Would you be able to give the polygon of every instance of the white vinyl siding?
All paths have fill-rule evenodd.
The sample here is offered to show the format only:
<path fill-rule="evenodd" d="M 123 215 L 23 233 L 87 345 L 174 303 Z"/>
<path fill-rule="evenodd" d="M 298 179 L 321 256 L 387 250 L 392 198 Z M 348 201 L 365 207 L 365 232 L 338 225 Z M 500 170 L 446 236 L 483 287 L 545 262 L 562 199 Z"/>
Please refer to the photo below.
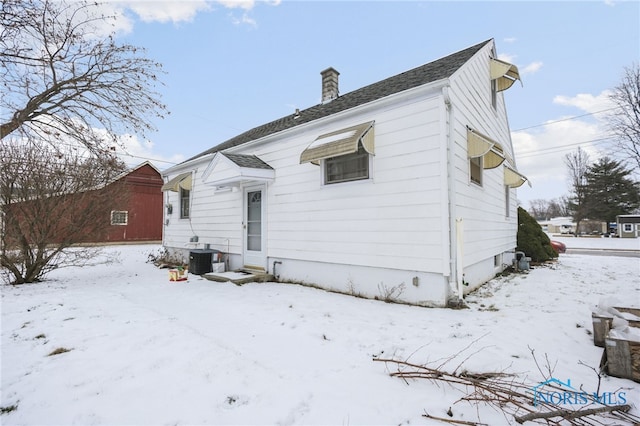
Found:
<path fill-rule="evenodd" d="M 463 263 L 465 267 L 485 261 L 487 257 L 513 250 L 516 245 L 517 219 L 515 197 L 516 189 L 509 189 L 508 196 L 505 191 L 503 166 L 482 170 L 482 186 L 472 183 L 466 147 L 467 141 L 467 127 L 472 128 L 489 137 L 499 143 L 507 156 L 514 158 L 502 91 L 497 93 L 495 109 L 492 104 L 493 100 L 488 63 L 491 49 L 484 49 L 451 79 L 452 104 L 456 106 L 454 113 L 454 147 L 456 167 L 456 216 L 463 218 L 464 228 L 464 258 Z M 488 266 L 493 267 L 493 261 L 488 261 Z M 507 203 L 509 211 L 506 215 Z"/>
<path fill-rule="evenodd" d="M 278 140 L 278 144 L 265 144 L 246 151 L 238 149 L 234 153 L 256 155 L 276 170 L 276 179 L 268 185 L 266 205 L 266 248 L 269 257 L 433 272 L 442 272 L 442 235 L 440 201 L 442 197 L 440 185 L 441 176 L 440 151 L 441 138 L 437 116 L 440 97 L 425 101 L 409 103 L 403 108 L 375 114 L 376 155 L 371 157 L 372 166 L 370 179 L 323 186 L 321 179 L 321 167 L 308 163 L 299 165 L 299 155 L 316 135 L 353 124 L 348 122 L 328 125 Z M 242 191 L 217 191 L 201 183 L 201 175 L 209 162 L 203 160 L 194 176 L 190 224 L 172 221 L 165 228 L 165 244 L 182 248 L 192 235 L 198 235 L 200 243 L 209 243 L 215 249 L 241 254 Z"/>
<path fill-rule="evenodd" d="M 440 137 L 436 118 L 437 98 L 428 101 L 408 104 L 403 108 L 376 114 L 375 133 L 376 155 L 372 157 L 371 180 L 324 186 L 318 181 L 321 171 L 319 166 L 291 163 L 291 152 L 301 152 L 309 143 L 308 139 L 289 141 L 298 149 L 288 150 L 289 144 L 279 140 L 278 151 L 266 150 L 258 155 L 277 170 L 277 178 L 270 188 L 267 206 L 268 210 L 269 256 L 323 262 L 418 270 L 440 270 L 442 253 L 440 247 L 441 235 L 439 210 L 440 190 L 438 184 L 440 178 L 439 149 Z M 352 123 L 338 123 L 316 130 L 318 134 L 329 132 L 333 128 L 346 127 Z"/>

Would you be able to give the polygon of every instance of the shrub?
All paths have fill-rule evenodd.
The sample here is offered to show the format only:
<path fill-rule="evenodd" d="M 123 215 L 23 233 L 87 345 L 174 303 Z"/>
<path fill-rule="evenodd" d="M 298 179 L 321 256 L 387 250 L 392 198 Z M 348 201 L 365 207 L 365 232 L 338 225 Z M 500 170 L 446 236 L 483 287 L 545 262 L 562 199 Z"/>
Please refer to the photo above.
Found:
<path fill-rule="evenodd" d="M 533 262 L 543 262 L 557 257 L 558 255 L 551 245 L 549 238 L 542 228 L 533 217 L 528 214 L 522 207 L 518 207 L 518 221 L 517 246 L 516 250 L 524 252 L 526 256 L 531 257 Z"/>

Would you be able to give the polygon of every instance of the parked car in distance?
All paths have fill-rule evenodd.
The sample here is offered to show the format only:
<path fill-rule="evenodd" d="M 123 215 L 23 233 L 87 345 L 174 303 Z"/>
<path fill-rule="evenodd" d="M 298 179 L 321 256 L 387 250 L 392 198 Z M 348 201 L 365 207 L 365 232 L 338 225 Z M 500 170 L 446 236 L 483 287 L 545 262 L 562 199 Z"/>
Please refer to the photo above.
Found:
<path fill-rule="evenodd" d="M 552 240 L 550 241 L 551 245 L 557 253 L 565 253 L 566 251 L 566 245 L 560 241 Z"/>

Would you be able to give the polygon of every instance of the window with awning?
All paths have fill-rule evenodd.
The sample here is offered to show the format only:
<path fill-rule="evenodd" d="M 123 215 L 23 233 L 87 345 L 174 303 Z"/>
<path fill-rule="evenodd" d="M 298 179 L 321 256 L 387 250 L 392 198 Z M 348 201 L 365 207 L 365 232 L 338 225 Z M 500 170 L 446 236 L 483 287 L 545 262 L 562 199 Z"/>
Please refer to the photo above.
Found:
<path fill-rule="evenodd" d="M 374 140 L 373 121 L 371 121 L 318 136 L 301 154 L 300 159 L 300 164 L 309 162 L 318 165 L 321 160 L 357 153 L 360 147 L 369 154 L 374 155 Z"/>
<path fill-rule="evenodd" d="M 517 188 L 521 186 L 526 182 L 531 186 L 530 183 L 526 177 L 515 170 L 505 165 L 504 170 L 504 184 L 511 188 Z"/>
<path fill-rule="evenodd" d="M 501 165 L 505 160 L 505 155 L 502 146 L 498 143 L 478 132 L 467 127 L 468 157 L 471 159 L 482 157 L 482 169 L 492 169 Z"/>
<path fill-rule="evenodd" d="M 504 163 L 504 184 L 511 188 L 515 188 L 519 187 L 526 182 L 531 186 L 527 178 L 515 170 L 515 164 L 512 158 L 504 150 L 500 144 L 479 132 L 467 127 L 467 136 L 470 180 L 478 185 L 482 185 L 482 169 L 494 169 Z"/>
<path fill-rule="evenodd" d="M 496 81 L 496 91 L 500 92 L 510 88 L 517 80 L 521 81 L 518 68 L 514 65 L 498 59 L 491 59 L 490 68 L 491 79 Z"/>
<path fill-rule="evenodd" d="M 191 190 L 192 186 L 192 176 L 191 172 L 187 172 L 179 175 L 171 179 L 161 187 L 161 191 L 169 191 L 178 192 L 180 188 L 187 190 Z"/>

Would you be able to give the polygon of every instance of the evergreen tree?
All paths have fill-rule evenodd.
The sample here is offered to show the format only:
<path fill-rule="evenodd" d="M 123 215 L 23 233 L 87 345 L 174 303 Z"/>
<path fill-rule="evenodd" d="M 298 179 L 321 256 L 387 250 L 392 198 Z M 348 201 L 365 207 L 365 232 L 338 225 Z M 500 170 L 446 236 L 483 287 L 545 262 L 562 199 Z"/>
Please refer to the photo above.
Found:
<path fill-rule="evenodd" d="M 557 253 L 550 244 L 550 239 L 535 219 L 525 210 L 522 207 L 518 207 L 518 221 L 517 244 L 516 250 L 524 252 L 527 256 L 531 258 L 533 262 L 543 262 L 558 257 Z"/>
<path fill-rule="evenodd" d="M 616 215 L 631 214 L 640 206 L 640 185 L 630 178 L 631 170 L 626 168 L 621 162 L 605 157 L 589 166 L 586 174 L 585 197 L 585 216 L 591 219 L 604 221 L 608 223 L 616 221 Z"/>

